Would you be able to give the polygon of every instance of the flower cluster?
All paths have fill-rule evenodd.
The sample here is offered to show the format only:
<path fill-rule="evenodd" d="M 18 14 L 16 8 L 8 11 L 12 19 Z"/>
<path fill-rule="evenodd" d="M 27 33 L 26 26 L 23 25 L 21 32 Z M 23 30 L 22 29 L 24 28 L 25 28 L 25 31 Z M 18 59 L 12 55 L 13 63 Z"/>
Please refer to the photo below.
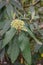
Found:
<path fill-rule="evenodd" d="M 25 24 L 24 21 L 17 19 L 16 19 L 12 21 L 11 24 L 12 27 L 18 29 L 22 30 L 22 28 L 23 28 Z"/>

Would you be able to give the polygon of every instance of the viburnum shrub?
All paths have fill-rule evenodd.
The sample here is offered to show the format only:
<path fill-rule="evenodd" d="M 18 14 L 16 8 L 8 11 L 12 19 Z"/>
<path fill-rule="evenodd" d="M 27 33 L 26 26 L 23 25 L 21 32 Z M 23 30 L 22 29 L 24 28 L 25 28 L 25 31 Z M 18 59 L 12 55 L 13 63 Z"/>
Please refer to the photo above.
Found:
<path fill-rule="evenodd" d="M 0 43 L 1 41 L 0 46 L 0 57 L 1 61 L 2 59 L 6 53 L 7 56 L 8 54 L 8 56 L 13 64 L 17 59 L 18 61 L 20 56 L 21 62 L 22 63 L 30 65 L 32 64 L 32 60 L 35 60 L 33 58 L 35 51 L 36 53 L 39 52 L 42 54 L 39 56 L 43 57 L 43 51 L 42 53 L 43 50 L 41 50 L 43 47 L 43 34 L 41 28 L 40 30 L 40 26 L 37 25 L 39 24 L 35 22 L 40 20 L 39 19 L 39 17 L 42 21 L 41 17 L 42 19 L 41 15 L 42 11 L 41 14 L 39 10 L 37 13 L 37 10 L 38 6 L 36 9 L 35 4 L 37 3 L 33 3 L 34 1 L 33 2 L 31 1 L 28 2 L 30 3 L 28 9 L 26 9 L 24 8 L 28 6 L 24 6 L 29 3 L 27 3 L 28 1 L 23 0 L 25 1 L 13 0 L 8 0 L 10 1 L 6 0 L 7 1 L 3 0 L 5 1 L 1 1 L 0 6 L 0 14 L 1 12 L 0 17 L 1 15 L 0 20 L 0 38 L 1 36 Z M 30 5 L 31 4 L 33 5 Z"/>

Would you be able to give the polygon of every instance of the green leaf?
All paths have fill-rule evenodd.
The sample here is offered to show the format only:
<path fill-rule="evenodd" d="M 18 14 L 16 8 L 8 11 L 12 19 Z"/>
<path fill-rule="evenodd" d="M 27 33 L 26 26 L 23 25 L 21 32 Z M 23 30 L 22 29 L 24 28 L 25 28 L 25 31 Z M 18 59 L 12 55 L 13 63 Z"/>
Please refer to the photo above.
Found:
<path fill-rule="evenodd" d="M 23 8 L 19 1 L 15 0 L 11 0 L 11 4 L 15 6 L 17 8 L 23 10 Z"/>
<path fill-rule="evenodd" d="M 3 40 L 2 48 L 4 48 L 11 40 L 14 36 L 16 32 L 17 31 L 13 28 L 11 28 L 8 32 L 7 31 Z"/>
<path fill-rule="evenodd" d="M 26 41 L 27 43 L 27 38 L 29 42 L 29 39 L 24 35 L 26 34 L 22 33 L 19 35 L 18 42 L 19 40 L 19 46 L 22 52 L 24 50 L 27 44 Z"/>
<path fill-rule="evenodd" d="M 31 65 L 31 57 L 30 46 L 28 44 L 25 49 L 24 49 L 22 53 L 24 58 L 27 62 L 29 65 Z"/>
<path fill-rule="evenodd" d="M 17 58 L 19 54 L 19 49 L 17 43 L 17 39 L 14 38 L 12 42 L 9 46 L 8 51 L 9 56 L 11 59 L 12 63 L 14 63 Z"/>
<path fill-rule="evenodd" d="M 37 44 L 42 45 L 42 42 L 39 41 L 32 32 L 32 30 L 31 32 L 28 28 L 28 32 L 32 38 L 36 41 Z"/>
<path fill-rule="evenodd" d="M 14 11 L 13 12 L 13 7 L 10 3 L 6 8 L 7 13 L 9 18 L 11 19 L 13 17 Z"/>
<path fill-rule="evenodd" d="M 4 21 L 5 23 L 3 27 L 1 35 L 3 35 L 5 32 L 6 34 L 6 32 L 10 27 L 11 20 L 6 20 Z"/>
<path fill-rule="evenodd" d="M 26 30 L 26 33 L 27 31 L 29 35 L 34 39 L 37 44 L 42 45 L 42 42 L 41 42 L 37 39 L 33 33 L 28 27 L 23 27 L 25 28 L 24 31 Z"/>
<path fill-rule="evenodd" d="M 2 29 L 5 23 L 5 21 L 1 20 L 0 21 L 0 29 Z"/>
<path fill-rule="evenodd" d="M 26 37 L 27 36 L 22 33 L 19 37 L 19 40 L 18 38 L 20 45 L 19 46 L 21 50 L 22 54 L 24 58 L 27 62 L 29 65 L 31 65 L 31 51 L 30 50 L 29 39 Z M 21 42 L 21 43 L 20 44 L 20 42 Z"/>

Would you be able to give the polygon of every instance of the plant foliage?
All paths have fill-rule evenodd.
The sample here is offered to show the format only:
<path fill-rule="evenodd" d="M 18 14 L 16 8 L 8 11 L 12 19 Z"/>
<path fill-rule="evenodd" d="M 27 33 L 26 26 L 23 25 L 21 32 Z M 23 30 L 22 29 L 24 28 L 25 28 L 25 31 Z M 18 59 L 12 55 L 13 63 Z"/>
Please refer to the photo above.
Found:
<path fill-rule="evenodd" d="M 18 57 L 20 57 L 20 53 L 23 59 L 25 65 L 26 64 L 31 65 L 33 63 L 35 63 L 31 61 L 35 59 L 32 58 L 32 53 L 37 53 L 35 52 L 39 53 L 37 52 L 41 53 L 39 54 L 43 53 L 42 50 L 43 52 L 43 2 L 42 4 L 43 1 L 41 0 L 0 0 L 0 59 L 2 60 L 5 54 L 7 54 L 13 64 L 18 58 L 19 61 Z M 22 23 L 23 21 L 24 25 Z M 13 21 L 13 25 L 12 23 Z"/>

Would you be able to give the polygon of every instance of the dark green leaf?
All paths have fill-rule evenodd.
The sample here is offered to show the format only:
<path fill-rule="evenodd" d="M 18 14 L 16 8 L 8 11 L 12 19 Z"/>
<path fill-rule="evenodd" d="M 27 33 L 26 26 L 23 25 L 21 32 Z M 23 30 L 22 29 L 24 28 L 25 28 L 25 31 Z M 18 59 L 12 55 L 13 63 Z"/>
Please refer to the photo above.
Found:
<path fill-rule="evenodd" d="M 24 58 L 27 62 L 29 65 L 31 64 L 31 51 L 30 50 L 29 39 L 26 37 L 27 36 L 22 33 L 19 37 L 20 48 Z M 20 42 L 21 42 L 21 43 L 20 44 Z"/>
<path fill-rule="evenodd" d="M 12 63 L 14 63 L 17 58 L 19 54 L 19 49 L 17 43 L 18 45 L 17 40 L 18 39 L 14 40 L 16 39 L 14 38 L 12 43 L 10 45 L 8 51 L 9 56 L 11 59 Z"/>
<path fill-rule="evenodd" d="M 35 36 L 32 31 L 28 28 L 26 28 L 28 33 L 29 33 L 29 34 L 36 42 L 38 44 L 42 45 L 42 41 L 41 43 Z"/>
<path fill-rule="evenodd" d="M 16 32 L 16 30 L 12 28 L 7 32 L 6 32 L 5 36 L 3 40 L 2 48 L 4 48 L 11 40 L 14 36 Z"/>
<path fill-rule="evenodd" d="M 11 20 L 5 20 L 5 21 L 2 31 L 1 35 L 3 35 L 5 32 L 6 34 L 6 32 L 10 27 Z"/>
<path fill-rule="evenodd" d="M 4 27 L 5 21 L 0 20 L 0 29 L 2 29 Z"/>
<path fill-rule="evenodd" d="M 31 65 L 31 57 L 30 46 L 28 44 L 25 49 L 24 49 L 22 53 L 24 58 L 27 62 L 29 65 Z"/>

